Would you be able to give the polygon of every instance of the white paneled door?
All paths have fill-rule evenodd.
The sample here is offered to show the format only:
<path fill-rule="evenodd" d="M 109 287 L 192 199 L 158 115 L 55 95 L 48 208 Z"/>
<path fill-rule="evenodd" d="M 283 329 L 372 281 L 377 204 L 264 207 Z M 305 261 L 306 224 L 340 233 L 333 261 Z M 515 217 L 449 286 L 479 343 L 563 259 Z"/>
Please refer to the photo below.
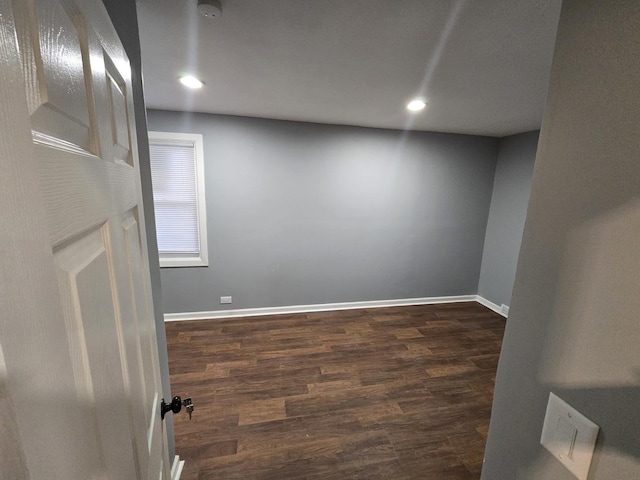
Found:
<path fill-rule="evenodd" d="M 129 61 L 100 0 L 0 0 L 0 478 L 14 480 L 167 479 L 169 470 L 166 441 L 160 414 L 161 386 L 150 287 L 133 112 Z"/>

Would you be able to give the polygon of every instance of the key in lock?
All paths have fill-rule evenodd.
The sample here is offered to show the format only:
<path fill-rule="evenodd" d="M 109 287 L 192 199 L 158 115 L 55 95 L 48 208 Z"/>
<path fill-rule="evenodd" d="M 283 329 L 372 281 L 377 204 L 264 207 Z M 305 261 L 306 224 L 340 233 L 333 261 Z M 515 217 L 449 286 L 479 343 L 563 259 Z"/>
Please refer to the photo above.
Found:
<path fill-rule="evenodd" d="M 194 411 L 195 407 L 196 406 L 192 403 L 192 399 L 189 397 L 182 401 L 182 403 L 186 410 L 189 416 L 190 421 L 191 420 L 193 411 Z"/>

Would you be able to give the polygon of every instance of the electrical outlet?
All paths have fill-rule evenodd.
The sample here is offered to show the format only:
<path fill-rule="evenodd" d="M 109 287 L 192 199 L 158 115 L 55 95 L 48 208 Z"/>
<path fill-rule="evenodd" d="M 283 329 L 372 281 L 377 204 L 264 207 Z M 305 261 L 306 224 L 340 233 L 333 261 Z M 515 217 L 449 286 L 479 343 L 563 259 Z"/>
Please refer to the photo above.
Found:
<path fill-rule="evenodd" d="M 223 304 L 231 304 L 232 302 L 232 296 L 221 296 L 220 299 L 220 303 Z"/>

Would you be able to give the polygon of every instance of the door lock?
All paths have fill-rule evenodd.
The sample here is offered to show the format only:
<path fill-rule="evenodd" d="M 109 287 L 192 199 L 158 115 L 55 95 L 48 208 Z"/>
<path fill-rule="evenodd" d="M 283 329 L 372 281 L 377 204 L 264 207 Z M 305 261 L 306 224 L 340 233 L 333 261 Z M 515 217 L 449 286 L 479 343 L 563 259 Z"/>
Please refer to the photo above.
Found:
<path fill-rule="evenodd" d="M 174 396 L 169 404 L 165 403 L 164 399 L 162 399 L 161 404 L 161 417 L 163 420 L 167 412 L 171 412 L 174 414 L 180 413 L 183 405 L 189 415 L 189 419 L 191 420 L 192 414 L 196 406 L 192 403 L 192 399 L 189 397 L 182 400 L 180 396 Z"/>

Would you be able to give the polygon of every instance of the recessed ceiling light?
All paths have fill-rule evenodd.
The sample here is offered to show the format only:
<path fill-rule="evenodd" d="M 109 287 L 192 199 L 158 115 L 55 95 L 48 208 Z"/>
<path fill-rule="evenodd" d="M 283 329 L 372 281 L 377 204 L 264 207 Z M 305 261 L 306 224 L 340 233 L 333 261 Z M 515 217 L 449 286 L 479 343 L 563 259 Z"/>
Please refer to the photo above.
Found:
<path fill-rule="evenodd" d="M 204 84 L 203 82 L 196 78 L 192 76 L 181 76 L 183 77 L 179 77 L 179 81 L 185 86 L 189 88 L 196 89 L 197 89 L 201 88 Z"/>
<path fill-rule="evenodd" d="M 417 98 L 413 100 L 408 103 L 406 108 L 411 111 L 416 112 L 420 111 L 424 109 L 426 105 L 426 102 L 422 99 Z"/>

